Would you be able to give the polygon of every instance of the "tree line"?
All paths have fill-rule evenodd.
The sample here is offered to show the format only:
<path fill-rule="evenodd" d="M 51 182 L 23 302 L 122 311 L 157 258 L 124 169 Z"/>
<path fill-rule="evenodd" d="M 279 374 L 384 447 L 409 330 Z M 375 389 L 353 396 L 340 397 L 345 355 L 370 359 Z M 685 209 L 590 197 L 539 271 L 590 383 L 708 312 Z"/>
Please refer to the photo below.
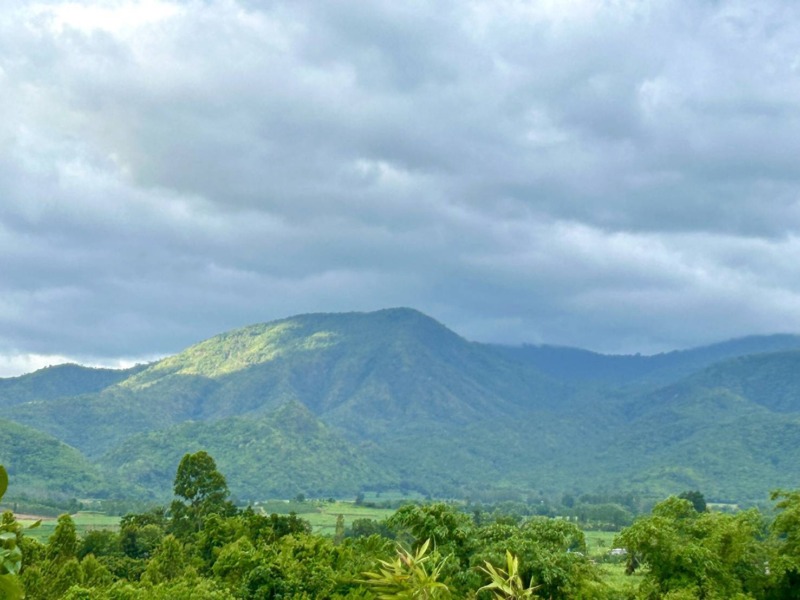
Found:
<path fill-rule="evenodd" d="M 261 514 L 252 508 L 238 508 L 232 503 L 225 478 L 206 451 L 183 456 L 174 480 L 175 500 L 168 506 L 123 516 L 118 531 L 93 530 L 80 537 L 70 516 L 62 514 L 50 539 L 42 544 L 26 534 L 10 512 L 4 513 L 0 529 L 0 598 L 41 600 L 128 600 L 407 599 L 418 598 L 489 599 L 544 598 L 554 600 L 723 600 L 776 600 L 800 598 L 800 491 L 774 493 L 776 513 L 771 518 L 754 509 L 731 514 L 708 511 L 698 495 L 668 498 L 620 532 L 615 541 L 630 573 L 639 573 L 628 586 L 609 586 L 600 566 L 589 557 L 584 532 L 572 521 L 541 516 L 520 519 L 500 514 L 473 516 L 442 502 L 404 505 L 385 521 L 356 520 L 348 529 L 340 518 L 333 536 L 314 535 L 308 522 L 294 515 Z M 8 481 L 4 469 L 0 474 L 0 497 Z"/>

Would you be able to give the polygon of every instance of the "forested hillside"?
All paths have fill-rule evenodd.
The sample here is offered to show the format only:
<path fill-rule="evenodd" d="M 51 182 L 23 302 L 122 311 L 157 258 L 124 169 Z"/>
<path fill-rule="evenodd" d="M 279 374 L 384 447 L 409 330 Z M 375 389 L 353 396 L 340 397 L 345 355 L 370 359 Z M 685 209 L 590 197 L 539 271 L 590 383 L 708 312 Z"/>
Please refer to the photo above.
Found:
<path fill-rule="evenodd" d="M 4 420 L 0 420 L 0 465 L 4 465 L 13 477 L 15 487 L 39 498 L 46 499 L 53 493 L 76 497 L 91 491 L 95 496 L 106 497 L 112 493 L 113 481 L 103 477 L 98 466 L 93 464 L 77 450 L 49 435 L 28 427 Z"/>
<path fill-rule="evenodd" d="M 239 479 L 234 487 L 240 500 L 288 497 L 297 493 L 305 493 L 312 497 L 351 496 L 359 489 L 391 486 L 394 476 L 381 467 L 314 417 L 307 408 L 296 402 L 290 402 L 271 413 L 252 417 L 229 417 L 213 421 L 185 423 L 171 428 L 132 436 L 103 458 L 101 463 L 114 472 L 124 474 L 130 482 L 138 484 L 145 490 L 162 490 L 170 488 L 174 466 L 187 451 L 207 450 L 213 454 L 223 470 L 235 473 Z"/>
<path fill-rule="evenodd" d="M 0 406 L 4 407 L 36 400 L 48 400 L 77 395 L 98 392 L 133 375 L 146 367 L 144 365 L 122 370 L 91 368 L 73 364 L 64 364 L 44 368 L 29 374 L 13 378 L 0 378 Z"/>
<path fill-rule="evenodd" d="M 605 489 L 628 490 L 661 495 L 700 488 L 713 498 L 742 501 L 762 500 L 769 488 L 792 485 L 800 475 L 800 403 L 797 393 L 800 354 L 797 336 L 752 337 L 688 351 L 652 356 L 605 356 L 579 350 L 538 347 L 508 348 L 469 342 L 425 315 L 410 309 L 390 309 L 369 313 L 303 315 L 224 333 L 158 362 L 128 371 L 89 370 L 71 365 L 0 381 L 0 400 L 5 417 L 31 429 L 18 431 L 21 439 L 44 434 L 65 444 L 59 452 L 74 454 L 73 465 L 93 474 L 75 478 L 71 487 L 54 482 L 50 492 L 91 496 L 109 493 L 159 498 L 168 493 L 168 471 L 178 456 L 207 446 L 231 475 L 234 495 L 246 498 L 308 494 L 326 496 L 401 489 L 434 496 L 495 498 Z M 12 476 L 25 472 L 32 490 L 53 471 L 23 458 L 8 464 Z"/>

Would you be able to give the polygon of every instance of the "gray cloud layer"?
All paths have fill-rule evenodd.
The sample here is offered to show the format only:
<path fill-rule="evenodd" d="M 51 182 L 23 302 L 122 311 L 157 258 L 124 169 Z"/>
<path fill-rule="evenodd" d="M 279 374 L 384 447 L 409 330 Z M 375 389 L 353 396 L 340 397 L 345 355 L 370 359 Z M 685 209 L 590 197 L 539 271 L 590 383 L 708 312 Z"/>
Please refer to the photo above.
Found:
<path fill-rule="evenodd" d="M 800 11 L 795 2 L 685 2 L 617 0 L 426 2 L 250 2 L 242 0 L 83 0 L 74 2 L 10 2 L 0 15 L 0 346 L 0 372 L 18 370 L 30 354 L 98 361 L 168 353 L 227 328 L 308 311 L 358 310 L 409 304 L 431 314 L 471 339 L 563 343 L 614 351 L 656 351 L 756 332 L 800 331 Z"/>

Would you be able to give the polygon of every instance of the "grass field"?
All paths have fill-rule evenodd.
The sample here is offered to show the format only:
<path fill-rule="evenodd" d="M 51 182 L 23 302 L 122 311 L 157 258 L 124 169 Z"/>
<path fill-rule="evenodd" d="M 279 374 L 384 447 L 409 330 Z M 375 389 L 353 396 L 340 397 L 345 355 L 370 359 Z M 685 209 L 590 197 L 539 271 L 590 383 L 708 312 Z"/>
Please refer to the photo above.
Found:
<path fill-rule="evenodd" d="M 391 515 L 395 511 L 391 509 L 372 508 L 357 505 L 353 502 L 340 501 L 332 502 L 299 502 L 275 500 L 257 506 L 266 514 L 287 514 L 294 512 L 311 524 L 314 532 L 324 535 L 333 535 L 338 515 L 343 515 L 346 527 L 352 524 L 353 520 L 365 518 L 381 520 Z M 79 537 L 89 530 L 102 529 L 116 529 L 119 525 L 120 518 L 90 511 L 83 511 L 72 515 Z M 41 518 L 41 523 L 38 527 L 26 531 L 26 535 L 45 543 L 55 530 L 57 518 Z M 24 527 L 33 524 L 35 520 L 22 518 L 18 520 Z"/>
<path fill-rule="evenodd" d="M 311 524 L 314 532 L 324 535 L 333 535 L 338 515 L 343 515 L 346 527 L 350 526 L 355 519 L 366 519 L 382 520 L 394 513 L 394 509 L 372 508 L 346 501 L 324 502 L 304 502 L 298 507 L 298 503 L 292 502 L 272 501 L 259 506 L 265 513 L 288 514 L 293 511 Z"/>
<path fill-rule="evenodd" d="M 591 558 L 598 559 L 607 554 L 614 546 L 613 542 L 618 533 L 614 532 L 598 531 L 585 531 L 584 534 L 587 545 L 588 553 Z"/>
<path fill-rule="evenodd" d="M 116 516 L 109 516 L 98 512 L 84 511 L 72 515 L 79 537 L 88 531 L 98 529 L 116 529 L 119 524 L 120 518 Z M 42 518 L 40 526 L 26 531 L 26 535 L 41 542 L 46 542 L 54 531 L 57 524 L 57 518 Z M 28 519 L 20 519 L 19 522 L 24 526 L 32 525 L 35 521 Z"/>
<path fill-rule="evenodd" d="M 584 531 L 589 557 L 596 561 L 597 565 L 602 572 L 603 581 L 618 593 L 620 597 L 624 597 L 624 592 L 638 586 L 641 580 L 641 574 L 626 575 L 625 571 L 626 567 L 625 559 L 618 562 L 603 562 L 607 557 L 610 550 L 615 547 L 614 542 L 617 532 L 595 531 Z"/>

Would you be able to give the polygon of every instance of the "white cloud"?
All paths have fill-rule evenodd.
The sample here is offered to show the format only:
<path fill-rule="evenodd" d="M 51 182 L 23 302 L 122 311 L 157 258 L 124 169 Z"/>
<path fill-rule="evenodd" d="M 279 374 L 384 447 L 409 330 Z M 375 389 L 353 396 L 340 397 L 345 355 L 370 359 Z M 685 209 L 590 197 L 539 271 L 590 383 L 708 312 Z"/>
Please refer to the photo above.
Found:
<path fill-rule="evenodd" d="M 48 27 L 56 34 L 63 34 L 67 28 L 90 33 L 98 30 L 115 35 L 129 35 L 131 31 L 156 24 L 163 21 L 180 16 L 182 9 L 178 3 L 155 0 L 121 1 L 102 2 L 33 3 L 28 12 L 36 19 L 43 19 Z"/>
<path fill-rule="evenodd" d="M 133 367 L 137 364 L 144 364 L 160 357 L 150 357 L 139 359 L 125 359 L 103 360 L 95 362 L 85 357 L 81 357 L 74 359 L 65 356 L 57 355 L 22 354 L 5 354 L 0 356 L 0 377 L 11 377 L 45 368 L 62 364 L 81 364 L 88 367 L 121 369 Z"/>

